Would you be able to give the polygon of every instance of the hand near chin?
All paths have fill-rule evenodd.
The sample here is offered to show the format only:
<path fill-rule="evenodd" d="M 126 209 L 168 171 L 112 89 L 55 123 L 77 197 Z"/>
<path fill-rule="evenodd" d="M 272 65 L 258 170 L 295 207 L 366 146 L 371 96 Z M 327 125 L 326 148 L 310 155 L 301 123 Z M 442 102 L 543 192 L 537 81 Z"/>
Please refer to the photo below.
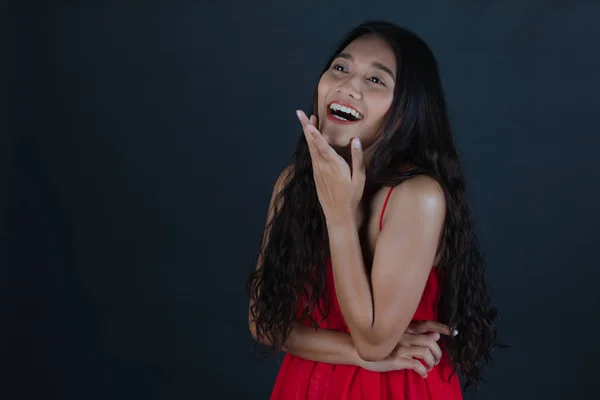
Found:
<path fill-rule="evenodd" d="M 343 221 L 354 217 L 362 196 L 365 182 L 365 169 L 361 144 L 358 138 L 352 140 L 352 171 L 348 164 L 329 144 L 317 128 L 317 120 L 314 115 L 309 119 L 303 111 L 296 111 L 302 125 L 304 133 L 310 152 L 313 169 L 313 176 L 315 181 L 318 197 L 328 222 L 335 221 Z"/>

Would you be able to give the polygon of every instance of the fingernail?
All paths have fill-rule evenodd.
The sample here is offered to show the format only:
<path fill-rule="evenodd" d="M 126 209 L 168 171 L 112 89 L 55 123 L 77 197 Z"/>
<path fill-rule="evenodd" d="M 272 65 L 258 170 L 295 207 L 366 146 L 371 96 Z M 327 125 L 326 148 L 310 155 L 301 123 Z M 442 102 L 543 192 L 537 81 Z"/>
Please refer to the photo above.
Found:
<path fill-rule="evenodd" d="M 358 138 L 354 138 L 352 141 L 352 146 L 357 149 L 361 148 L 361 144 L 359 139 Z"/>
<path fill-rule="evenodd" d="M 458 333 L 457 329 L 456 331 L 455 329 L 452 333 L 452 336 L 456 336 Z"/>
<path fill-rule="evenodd" d="M 302 111 L 300 110 L 296 110 L 296 113 L 299 119 L 300 118 L 301 120 L 302 116 Z"/>
<path fill-rule="evenodd" d="M 432 336 L 434 336 L 434 340 L 437 340 L 435 341 L 439 340 L 440 336 L 440 334 L 438 333 L 436 333 Z"/>

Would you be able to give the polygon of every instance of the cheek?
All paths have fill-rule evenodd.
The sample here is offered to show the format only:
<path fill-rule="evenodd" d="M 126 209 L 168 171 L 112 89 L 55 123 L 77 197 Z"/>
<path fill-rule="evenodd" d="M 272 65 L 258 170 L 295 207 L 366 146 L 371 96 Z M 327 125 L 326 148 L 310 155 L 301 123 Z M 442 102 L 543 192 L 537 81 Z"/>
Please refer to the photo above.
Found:
<path fill-rule="evenodd" d="M 324 75 L 320 80 L 318 84 L 317 93 L 318 106 L 319 110 L 322 109 L 323 106 L 326 101 L 326 95 L 328 92 L 330 84 L 329 84 L 328 80 Z"/>
<path fill-rule="evenodd" d="M 375 115 L 378 124 L 383 123 L 387 116 L 392 104 L 393 96 L 382 96 L 372 103 L 375 105 L 372 109 L 374 117 Z"/>
<path fill-rule="evenodd" d="M 368 129 L 364 133 L 365 137 L 364 139 L 370 143 L 375 141 L 380 134 L 387 119 L 388 113 L 392 104 L 393 96 L 381 94 L 377 96 L 373 96 L 370 100 L 371 107 L 369 109 L 370 120 Z"/>

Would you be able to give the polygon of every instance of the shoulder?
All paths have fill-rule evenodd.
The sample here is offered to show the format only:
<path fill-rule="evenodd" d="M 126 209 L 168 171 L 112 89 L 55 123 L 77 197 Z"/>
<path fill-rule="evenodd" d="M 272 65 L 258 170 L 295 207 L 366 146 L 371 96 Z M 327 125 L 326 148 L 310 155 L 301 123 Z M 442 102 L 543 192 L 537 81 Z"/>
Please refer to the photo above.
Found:
<path fill-rule="evenodd" d="M 421 206 L 434 209 L 445 206 L 445 195 L 441 185 L 432 177 L 425 175 L 418 175 L 404 182 L 396 187 L 391 197 L 394 197 L 396 202 L 401 201 L 410 201 Z"/>
<path fill-rule="evenodd" d="M 385 219 L 392 219 L 396 216 L 410 214 L 417 216 L 438 219 L 443 219 L 446 211 L 446 201 L 444 191 L 439 183 L 431 177 L 426 175 L 418 175 L 403 182 L 394 188 L 389 197 Z"/>

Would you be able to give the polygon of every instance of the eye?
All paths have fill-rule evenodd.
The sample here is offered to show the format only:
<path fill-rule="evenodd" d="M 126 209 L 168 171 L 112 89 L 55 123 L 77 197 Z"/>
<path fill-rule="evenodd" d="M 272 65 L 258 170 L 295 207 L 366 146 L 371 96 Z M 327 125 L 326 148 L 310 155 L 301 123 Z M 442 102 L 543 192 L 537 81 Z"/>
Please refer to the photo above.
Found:
<path fill-rule="evenodd" d="M 384 85 L 383 81 L 377 77 L 373 76 L 374 77 L 370 77 L 368 80 L 374 83 Z"/>
<path fill-rule="evenodd" d="M 334 64 L 332 67 L 333 70 L 340 72 L 346 72 L 346 67 L 341 64 Z"/>

